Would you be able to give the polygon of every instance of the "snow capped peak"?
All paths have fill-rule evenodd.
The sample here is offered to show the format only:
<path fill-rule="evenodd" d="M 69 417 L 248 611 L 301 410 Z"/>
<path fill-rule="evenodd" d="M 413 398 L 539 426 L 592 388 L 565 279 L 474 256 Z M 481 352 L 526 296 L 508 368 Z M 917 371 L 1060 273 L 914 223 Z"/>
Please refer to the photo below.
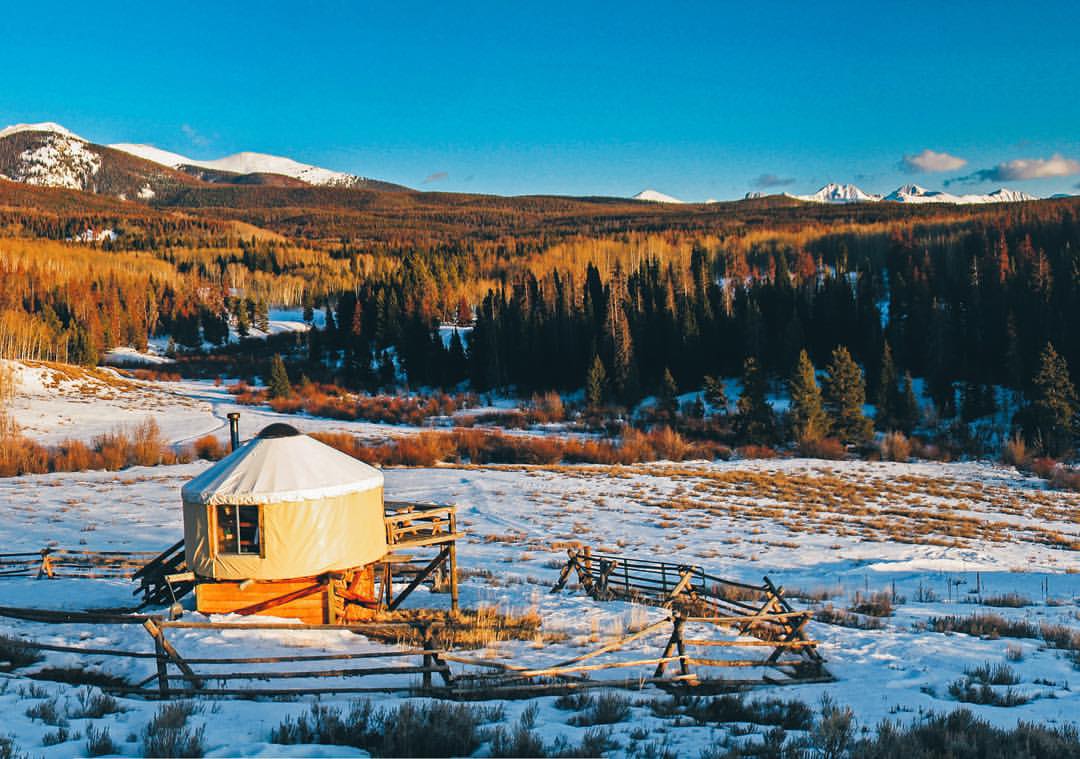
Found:
<path fill-rule="evenodd" d="M 875 202 L 881 200 L 881 196 L 866 193 L 854 184 L 846 184 L 828 183 L 816 192 L 810 195 L 792 197 L 812 202 L 835 203 Z"/>
<path fill-rule="evenodd" d="M 882 201 L 913 204 L 935 203 L 958 204 L 978 204 L 1037 200 L 1034 196 L 1018 191 L 1002 188 L 987 194 L 976 194 L 956 195 L 942 191 L 928 189 L 913 183 L 903 185 L 885 196 L 866 193 L 855 185 L 830 183 L 811 195 L 788 195 L 799 200 L 822 203 L 840 204 Z"/>
<path fill-rule="evenodd" d="M 932 191 L 915 184 L 905 184 L 888 195 L 883 199 L 893 202 L 918 203 L 957 203 L 961 202 L 957 196 L 940 191 Z"/>
<path fill-rule="evenodd" d="M 52 122 L 41 122 L 39 123 L 17 124 L 8 126 L 0 130 L 0 139 L 21 132 L 50 132 L 85 142 L 85 140 L 59 124 Z"/>
<path fill-rule="evenodd" d="M 254 152 L 241 152 L 218 159 L 208 160 L 198 160 L 148 145 L 120 143 L 108 147 L 172 168 L 190 166 L 239 174 L 274 174 L 292 177 L 313 185 L 342 186 L 354 186 L 364 179 L 350 174 L 301 163 L 289 158 Z"/>
<path fill-rule="evenodd" d="M 645 201 L 663 203 L 674 203 L 678 204 L 685 202 L 678 199 L 660 192 L 653 189 L 645 189 L 633 196 L 633 200 Z"/>
<path fill-rule="evenodd" d="M 122 143 L 107 146 L 113 149 L 171 168 L 185 164 L 191 164 L 192 160 L 180 154 L 162 150 L 150 145 Z"/>
<path fill-rule="evenodd" d="M 891 194 L 898 195 L 907 195 L 920 196 L 929 194 L 932 192 L 914 183 L 910 183 L 901 186 Z"/>
<path fill-rule="evenodd" d="M 993 199 L 993 202 L 1019 202 L 1036 200 L 1036 197 L 1027 193 L 1002 187 L 990 193 L 985 197 Z"/>

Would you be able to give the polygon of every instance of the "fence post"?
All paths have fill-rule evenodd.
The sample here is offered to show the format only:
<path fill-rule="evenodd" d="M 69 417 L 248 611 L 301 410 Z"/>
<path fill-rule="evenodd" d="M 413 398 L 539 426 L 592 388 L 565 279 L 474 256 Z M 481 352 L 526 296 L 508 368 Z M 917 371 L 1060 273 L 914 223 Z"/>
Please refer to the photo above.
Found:
<path fill-rule="evenodd" d="M 422 675 L 422 681 L 424 689 L 430 689 L 432 686 L 431 668 L 433 667 L 433 661 L 432 656 L 429 652 L 433 649 L 431 631 L 431 625 L 425 622 L 420 624 L 422 625 L 422 647 L 424 651 L 423 658 L 424 671 Z"/>
<path fill-rule="evenodd" d="M 676 642 L 677 653 L 679 657 L 680 669 L 681 674 L 685 676 L 690 674 L 689 665 L 686 658 L 686 653 L 683 632 L 684 618 L 680 615 L 676 617 L 673 632 L 673 638 Z"/>
<path fill-rule="evenodd" d="M 672 633 L 661 656 L 661 660 L 658 664 L 654 674 L 655 679 L 663 677 L 667 664 L 666 659 L 669 658 L 675 649 L 677 640 L 680 633 L 681 617 L 676 613 L 671 619 L 673 624 Z"/>
<path fill-rule="evenodd" d="M 166 655 L 160 637 L 152 635 L 154 641 L 158 684 L 160 695 L 165 696 L 169 688 Z"/>
<path fill-rule="evenodd" d="M 185 682 L 187 689 L 200 689 L 204 686 L 202 680 L 197 677 L 192 669 L 171 644 L 165 639 L 164 634 L 153 618 L 144 620 L 143 626 L 155 641 L 159 664 L 158 672 L 159 678 L 159 687 L 163 676 L 165 685 L 161 690 L 168 690 L 168 678 L 164 663 L 163 655 L 173 662 L 185 676 Z"/>
<path fill-rule="evenodd" d="M 459 597 L 457 565 L 456 538 L 449 543 L 449 554 L 448 558 L 449 562 L 450 584 L 451 605 L 452 611 L 457 611 L 459 607 Z M 449 526 L 451 534 L 456 534 L 456 509 L 449 514 Z"/>

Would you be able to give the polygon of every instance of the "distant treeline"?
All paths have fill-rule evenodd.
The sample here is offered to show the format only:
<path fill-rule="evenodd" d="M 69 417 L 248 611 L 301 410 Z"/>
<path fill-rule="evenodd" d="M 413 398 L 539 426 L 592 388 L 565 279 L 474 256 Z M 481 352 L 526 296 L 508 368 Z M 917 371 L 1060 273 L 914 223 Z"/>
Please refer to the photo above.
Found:
<path fill-rule="evenodd" d="M 0 184 L 0 356 L 92 362 L 114 344 L 144 346 L 150 337 L 170 335 L 179 349 L 223 342 L 230 328 L 262 327 L 270 305 L 289 305 L 327 312 L 327 329 L 312 334 L 305 355 L 290 356 L 309 376 L 363 389 L 394 382 L 394 360 L 411 385 L 453 386 L 468 379 L 475 390 L 512 387 L 523 393 L 581 388 L 597 357 L 604 368 L 606 400 L 624 405 L 659 390 L 668 371 L 679 388 L 700 388 L 706 376 L 737 376 L 750 356 L 773 380 L 789 377 L 803 348 L 822 367 L 837 344 L 846 346 L 865 371 L 872 395 L 887 343 L 899 372 L 924 377 L 943 416 L 953 413 L 953 384 L 971 385 L 973 395 L 992 383 L 1023 390 L 1038 368 L 1040 350 L 1050 341 L 1075 375 L 1080 368 L 1080 202 L 1069 200 L 981 207 L 908 208 L 897 204 L 868 204 L 841 208 L 772 200 L 680 207 L 602 200 L 517 198 L 276 188 L 215 188 L 185 202 L 179 195 L 154 208 L 88 194 Z M 61 241 L 102 225 L 116 228 L 117 238 L 87 245 Z M 445 343 L 437 329 L 448 322 L 473 330 Z"/>

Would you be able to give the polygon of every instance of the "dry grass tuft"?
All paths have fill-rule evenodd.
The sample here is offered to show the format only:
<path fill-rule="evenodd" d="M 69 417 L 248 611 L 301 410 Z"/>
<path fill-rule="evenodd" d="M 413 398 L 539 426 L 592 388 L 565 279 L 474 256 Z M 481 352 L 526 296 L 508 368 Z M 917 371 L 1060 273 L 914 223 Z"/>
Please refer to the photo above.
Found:
<path fill-rule="evenodd" d="M 505 612 L 493 607 L 482 607 L 475 609 L 463 609 L 456 612 L 446 610 L 426 609 L 413 609 L 382 613 L 370 621 L 374 624 L 407 622 L 412 624 L 412 628 L 406 629 L 388 624 L 384 629 L 364 633 L 367 637 L 396 644 L 419 645 L 424 641 L 424 628 L 430 628 L 432 635 L 432 643 L 436 648 L 451 649 L 472 649 L 483 648 L 502 641 L 511 640 L 534 641 L 540 632 L 542 619 L 534 608 L 520 613 Z"/>

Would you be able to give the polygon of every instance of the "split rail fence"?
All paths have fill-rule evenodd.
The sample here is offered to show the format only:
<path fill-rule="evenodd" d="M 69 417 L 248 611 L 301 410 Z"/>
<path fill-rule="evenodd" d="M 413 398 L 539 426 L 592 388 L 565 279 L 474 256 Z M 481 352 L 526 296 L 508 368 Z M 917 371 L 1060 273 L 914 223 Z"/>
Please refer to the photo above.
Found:
<path fill-rule="evenodd" d="M 812 611 L 794 609 L 784 596 L 783 590 L 765 576 L 761 585 L 738 582 L 709 573 L 697 565 L 663 562 L 595 552 L 587 547 L 580 549 L 568 548 L 568 560 L 551 592 L 565 589 L 573 573 L 584 591 L 598 601 L 620 599 L 669 609 L 672 613 L 673 634 L 665 650 L 665 657 L 677 652 L 680 667 L 685 675 L 688 665 L 724 667 L 762 667 L 775 669 L 793 681 L 831 679 L 815 641 L 808 637 L 806 628 L 812 617 Z M 727 660 L 686 654 L 687 647 L 726 648 L 772 648 L 765 657 Z M 733 640 L 705 639 L 685 636 L 685 628 L 696 629 L 700 624 L 731 628 L 740 636 Z M 658 676 L 662 674 L 666 665 L 657 668 Z M 774 682 L 767 674 L 763 681 Z M 748 635 L 758 640 L 745 640 Z"/>
<path fill-rule="evenodd" d="M 157 616 L 133 614 L 123 615 L 0 607 L 0 616 L 40 623 L 90 625 L 140 624 L 152 639 L 153 651 L 125 650 L 44 643 L 23 637 L 4 636 L 0 646 L 78 655 L 97 665 L 104 656 L 153 661 L 153 671 L 138 682 L 103 685 L 103 689 L 119 695 L 151 699 L 183 697 L 272 698 L 318 695 L 398 692 L 467 700 L 520 697 L 596 688 L 626 688 L 638 690 L 649 686 L 702 693 L 771 684 L 828 681 L 830 677 L 820 669 L 810 672 L 797 659 L 722 659 L 694 653 L 697 646 L 761 646 L 763 641 L 728 641 L 690 637 L 695 629 L 730 625 L 734 618 L 670 615 L 569 659 L 539 666 L 483 658 L 434 646 L 441 623 L 436 621 L 381 622 L 351 625 L 317 625 L 294 623 L 221 623 L 170 621 Z M 175 632 L 197 630 L 263 635 L 270 631 L 349 631 L 362 635 L 398 630 L 401 639 L 419 640 L 418 645 L 388 647 L 384 650 L 233 657 L 187 656 L 178 650 Z M 789 666 L 794 669 L 784 679 L 717 677 L 717 669 L 770 667 L 777 670 Z M 809 643 L 772 644 L 775 652 L 801 652 Z M 626 658 L 609 657 L 633 644 L 643 646 Z M 356 685 L 356 678 L 380 678 L 371 685 Z M 619 674 L 605 677 L 594 677 L 604 672 Z"/>

